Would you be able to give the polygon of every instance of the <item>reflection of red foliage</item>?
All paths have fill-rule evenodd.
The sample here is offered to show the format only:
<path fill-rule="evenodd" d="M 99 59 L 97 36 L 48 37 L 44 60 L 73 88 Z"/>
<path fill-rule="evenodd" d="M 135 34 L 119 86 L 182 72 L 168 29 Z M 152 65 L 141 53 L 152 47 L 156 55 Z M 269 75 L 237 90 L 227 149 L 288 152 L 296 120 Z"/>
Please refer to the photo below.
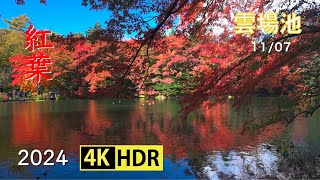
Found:
<path fill-rule="evenodd" d="M 12 111 L 14 112 L 12 116 L 13 129 L 12 132 L 12 138 L 13 144 L 18 145 L 40 144 L 44 145 L 48 145 L 49 143 L 48 125 L 48 121 L 43 121 L 40 115 L 40 110 L 36 104 L 13 104 L 13 108 Z"/>
<path fill-rule="evenodd" d="M 85 132 L 91 135 L 99 135 L 103 134 L 105 129 L 107 128 L 111 128 L 112 124 L 112 122 L 106 119 L 106 116 L 102 117 L 100 113 L 99 114 L 99 109 L 97 108 L 97 104 L 95 101 L 91 101 L 89 102 L 88 117 L 86 118 L 85 125 Z"/>
<path fill-rule="evenodd" d="M 189 150 L 193 150 L 196 152 L 210 152 L 214 150 L 225 150 L 237 148 L 237 147 L 252 146 L 262 143 L 280 133 L 281 133 L 284 127 L 278 124 L 268 127 L 261 131 L 258 135 L 246 134 L 241 134 L 242 126 L 236 127 L 231 127 L 226 123 L 232 118 L 236 118 L 235 121 L 239 119 L 239 117 L 229 117 L 230 111 L 228 104 L 219 104 L 211 108 L 207 108 L 202 110 L 204 116 L 204 120 L 195 118 L 188 130 L 184 129 L 179 131 L 179 128 L 182 128 L 174 117 L 170 112 L 170 107 L 169 106 L 163 118 L 163 123 L 161 120 L 151 123 L 147 120 L 150 116 L 146 116 L 146 112 L 148 112 L 148 108 L 154 108 L 151 106 L 147 106 L 148 103 L 141 101 L 139 106 L 137 106 L 136 110 L 131 117 L 131 129 L 132 131 L 130 144 L 140 144 L 142 143 L 138 140 L 145 139 L 146 133 L 135 126 L 140 122 L 147 125 L 146 129 L 154 134 L 157 139 L 157 144 L 161 144 L 165 147 L 164 149 L 166 154 L 172 154 L 177 156 L 177 158 L 181 158 L 188 157 L 188 153 L 194 153 Z M 190 134 L 183 132 L 190 132 Z"/>
<path fill-rule="evenodd" d="M 16 146 L 23 146 L 25 149 L 27 145 L 38 149 L 48 149 L 59 150 L 64 149 L 70 152 L 79 152 L 79 144 L 93 144 L 87 137 L 93 135 L 96 137 L 100 136 L 104 136 L 104 130 L 111 127 L 112 123 L 104 116 L 102 117 L 98 112 L 97 104 L 93 101 L 89 101 L 88 115 L 84 117 L 85 119 L 85 125 L 83 129 L 84 134 L 65 128 L 66 123 L 57 121 L 47 113 L 49 112 L 43 113 L 42 110 L 44 108 L 49 108 L 50 104 L 29 103 L 17 104 L 13 104 L 12 115 L 12 143 Z M 53 127 L 51 121 L 55 121 Z"/>
<path fill-rule="evenodd" d="M 203 118 L 194 118 L 192 122 L 188 123 L 178 121 L 173 113 L 175 106 L 171 104 L 160 105 L 153 101 L 147 102 L 143 100 L 134 105 L 134 111 L 128 111 L 128 119 L 110 119 L 106 113 L 102 113 L 105 108 L 101 108 L 98 102 L 93 100 L 86 103 L 84 107 L 88 107 L 84 114 L 74 126 L 80 128 L 76 130 L 67 126 L 66 119 L 58 120 L 50 116 L 47 111 L 41 111 L 42 108 L 51 108 L 50 104 L 29 103 L 25 104 L 13 104 L 13 110 L 12 129 L 12 144 L 20 146 L 32 146 L 33 148 L 58 150 L 63 149 L 69 152 L 79 152 L 79 144 L 162 144 L 166 154 L 174 155 L 178 158 L 188 157 L 190 153 L 205 153 L 217 150 L 225 150 L 234 149 L 239 147 L 252 146 L 262 143 L 278 134 L 282 132 L 283 128 L 281 125 L 274 125 L 266 128 L 257 135 L 247 134 L 241 134 L 241 125 L 237 125 L 233 122 L 231 126 L 227 123 L 231 121 L 241 122 L 240 116 L 233 113 L 228 104 L 219 104 L 209 109 L 202 109 Z M 158 117 L 152 113 L 164 113 Z M 110 136 L 106 136 L 106 132 L 110 132 Z M 52 123 L 49 121 L 56 121 Z"/>

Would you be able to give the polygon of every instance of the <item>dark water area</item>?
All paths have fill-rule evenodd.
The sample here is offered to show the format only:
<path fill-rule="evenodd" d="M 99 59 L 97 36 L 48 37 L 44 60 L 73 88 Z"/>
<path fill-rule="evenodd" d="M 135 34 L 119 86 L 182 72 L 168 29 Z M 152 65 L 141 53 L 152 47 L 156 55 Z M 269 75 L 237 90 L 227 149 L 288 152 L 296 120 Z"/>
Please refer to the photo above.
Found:
<path fill-rule="evenodd" d="M 164 179 L 168 178 L 193 179 L 205 178 L 210 179 L 226 178 L 245 179 L 268 178 L 283 178 L 294 177 L 291 173 L 295 165 L 290 158 L 293 153 L 287 150 L 291 146 L 299 147 L 298 153 L 304 159 L 310 158 L 316 161 L 320 156 L 320 114 L 318 110 L 311 118 L 299 118 L 287 128 L 280 124 L 275 124 L 255 133 L 242 133 L 242 125 L 249 118 L 248 107 L 244 106 L 237 110 L 233 108 L 230 102 L 219 104 L 209 109 L 204 109 L 184 121 L 178 119 L 180 109 L 177 101 L 171 100 L 153 100 L 137 99 L 124 101 L 106 100 L 77 100 L 10 103 L 0 103 L 0 178 L 119 178 L 124 179 L 133 178 Z M 106 145 L 129 144 L 159 144 L 164 146 L 165 159 L 164 164 L 164 171 L 158 172 L 79 172 L 79 148 L 80 144 L 102 144 Z M 22 157 L 17 154 L 22 149 L 32 150 L 37 149 L 44 151 L 51 148 L 57 154 L 63 149 L 69 161 L 65 167 L 57 163 L 55 166 L 21 167 L 16 166 Z M 276 106 L 281 99 L 277 98 L 258 98 L 253 101 L 253 113 L 258 114 L 267 111 L 269 107 Z M 315 173 L 319 172 L 315 164 L 305 164 L 299 161 L 305 167 L 311 166 L 313 171 L 308 168 L 309 173 Z M 293 168 L 284 169 L 289 163 L 293 164 Z M 299 177 L 305 177 L 303 171 Z M 287 146 L 288 141 L 294 143 Z M 297 155 L 293 159 L 298 160 Z"/>

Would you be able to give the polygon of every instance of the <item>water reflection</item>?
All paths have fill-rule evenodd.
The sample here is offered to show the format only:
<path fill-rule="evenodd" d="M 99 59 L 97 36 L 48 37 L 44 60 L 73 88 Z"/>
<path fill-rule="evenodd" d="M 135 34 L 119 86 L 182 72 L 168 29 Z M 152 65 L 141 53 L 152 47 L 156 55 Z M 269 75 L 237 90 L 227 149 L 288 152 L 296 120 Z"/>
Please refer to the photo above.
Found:
<path fill-rule="evenodd" d="M 285 178 L 281 173 L 277 172 L 277 164 L 278 158 L 274 152 L 270 149 L 265 148 L 264 144 L 263 144 L 248 152 L 231 151 L 222 153 L 223 152 L 216 152 L 212 155 L 206 157 L 205 166 L 202 172 L 208 177 L 212 179 L 224 178 L 231 179 L 229 178 L 243 179 L 247 179 L 270 178 Z"/>
<path fill-rule="evenodd" d="M 264 144 L 271 141 L 273 137 L 292 138 L 299 144 L 304 143 L 306 147 L 312 146 L 319 147 L 319 132 L 309 123 L 315 123 L 314 120 L 310 122 L 303 119 L 291 127 L 291 132 L 287 132 L 280 124 L 273 125 L 254 135 L 241 132 L 242 122 L 248 118 L 247 108 L 243 107 L 239 111 L 235 111 L 229 103 L 220 104 L 208 109 L 202 109 L 200 113 L 187 120 L 180 122 L 177 117 L 179 112 L 179 104 L 174 101 L 157 101 L 140 99 L 120 102 L 111 100 L 77 100 L 50 102 L 33 102 L 0 104 L 0 173 L 0 177 L 36 177 L 41 172 L 46 172 L 46 168 L 26 168 L 19 171 L 24 172 L 9 175 L 1 172 L 12 172 L 11 167 L 21 159 L 17 154 L 20 149 L 51 149 L 57 151 L 64 149 L 70 158 L 74 158 L 70 165 L 70 169 L 62 171 L 68 176 L 76 178 L 84 176 L 78 169 L 79 144 L 163 144 L 166 156 L 165 171 L 161 173 L 156 173 L 150 176 L 154 178 L 175 178 L 165 174 L 176 173 L 179 178 L 191 177 L 196 178 L 210 177 L 231 178 L 265 178 L 269 177 L 278 178 L 282 175 L 277 172 L 277 163 L 279 156 L 273 149 L 277 148 L 270 145 L 266 149 Z M 254 113 L 258 114 L 267 111 L 267 107 L 275 104 L 273 99 L 256 100 Z M 49 170 L 48 177 L 56 178 L 60 177 L 58 168 Z M 127 177 L 134 175 L 144 178 L 144 174 L 135 173 Z M 105 173 L 111 178 L 118 173 Z M 315 117 L 319 117 L 319 112 Z M 270 168 L 275 170 L 271 172 Z"/>

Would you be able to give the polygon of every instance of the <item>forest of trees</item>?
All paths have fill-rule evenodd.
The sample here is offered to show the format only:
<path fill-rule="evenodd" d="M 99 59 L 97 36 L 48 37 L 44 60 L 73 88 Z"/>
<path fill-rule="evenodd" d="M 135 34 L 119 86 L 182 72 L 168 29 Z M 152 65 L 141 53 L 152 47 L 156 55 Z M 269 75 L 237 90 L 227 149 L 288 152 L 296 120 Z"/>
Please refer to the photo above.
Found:
<path fill-rule="evenodd" d="M 184 113 L 188 114 L 201 105 L 209 105 L 226 100 L 227 95 L 233 96 L 236 104 L 242 103 L 249 100 L 248 95 L 252 95 L 262 91 L 271 94 L 283 95 L 289 97 L 292 105 L 290 117 L 285 122 L 289 122 L 299 115 L 310 115 L 320 106 L 319 85 L 320 60 L 319 55 L 320 33 L 319 4 L 315 1 L 300 1 L 293 3 L 288 2 L 280 5 L 268 0 L 252 1 L 243 0 L 239 1 L 209 0 L 155 0 L 151 2 L 141 0 L 131 1 L 83 0 L 81 4 L 95 10 L 102 10 L 106 9 L 112 12 L 112 17 L 106 23 L 106 28 L 102 28 L 101 24 L 97 23 L 87 30 L 85 34 L 71 34 L 63 36 L 54 33 L 48 38 L 55 48 L 40 51 L 50 56 L 53 64 L 49 67 L 52 72 L 53 81 L 41 81 L 42 91 L 56 91 L 64 97 L 80 97 L 89 98 L 102 96 L 124 98 L 144 95 L 153 96 L 181 97 L 181 103 Z M 25 32 L 33 20 L 23 15 L 6 21 L 8 28 L 0 29 L 0 91 L 5 92 L 15 89 L 22 91 L 36 92 L 38 88 L 36 81 L 25 81 L 27 68 L 22 61 L 31 53 L 24 49 L 25 43 Z M 251 36 L 233 33 L 234 20 L 231 15 L 237 12 L 261 12 L 277 11 L 286 13 L 297 12 L 302 18 L 302 33 L 297 35 L 281 34 L 271 35 L 256 31 Z M 260 48 L 253 53 L 252 41 L 263 42 L 268 46 L 273 42 L 292 42 L 288 52 L 262 52 Z M 124 34 L 137 34 L 133 39 L 123 40 Z M 24 0 L 18 0 L 16 4 L 23 4 Z M 145 15 L 153 13 L 153 17 Z"/>
<path fill-rule="evenodd" d="M 101 24 L 97 22 L 94 26 L 89 28 L 84 35 L 80 33 L 74 34 L 70 34 L 66 37 L 53 33 L 50 37 L 50 43 L 54 45 L 54 49 L 42 50 L 43 53 L 50 55 L 53 65 L 48 68 L 52 71 L 53 81 L 42 80 L 40 84 L 45 91 L 56 90 L 68 97 L 79 97 L 114 96 L 116 83 L 122 83 L 121 95 L 131 96 L 138 95 L 157 95 L 161 94 L 165 96 L 181 96 L 186 94 L 188 90 L 193 87 L 196 83 L 186 85 L 186 82 L 191 80 L 196 76 L 189 73 L 193 68 L 190 63 L 184 62 L 170 66 L 170 73 L 164 65 L 169 62 L 169 57 L 165 59 L 154 51 L 150 49 L 149 59 L 151 68 L 155 72 L 143 72 L 145 77 L 141 77 L 141 67 L 147 65 L 141 61 L 134 71 L 123 78 L 122 82 L 119 81 L 130 63 L 130 59 L 137 46 L 133 40 L 120 41 L 110 37 L 101 26 Z M 22 15 L 11 20 L 5 20 L 9 28 L 1 29 L 1 35 L 3 38 L 1 49 L 2 66 L 3 70 L 1 76 L 1 92 L 9 91 L 13 89 L 32 92 L 37 90 L 37 82 L 33 81 L 25 81 L 29 67 L 23 63 L 28 55 L 32 54 L 27 50 L 25 50 L 25 32 L 28 28 L 30 24 L 30 20 L 26 15 Z M 186 40 L 172 35 L 169 35 L 164 38 L 164 44 L 168 41 L 175 41 L 175 43 L 185 43 Z M 144 56 L 143 51 L 141 51 L 141 56 Z M 172 44 L 172 48 L 175 48 L 175 44 Z M 163 61 L 160 65 L 159 60 Z"/>

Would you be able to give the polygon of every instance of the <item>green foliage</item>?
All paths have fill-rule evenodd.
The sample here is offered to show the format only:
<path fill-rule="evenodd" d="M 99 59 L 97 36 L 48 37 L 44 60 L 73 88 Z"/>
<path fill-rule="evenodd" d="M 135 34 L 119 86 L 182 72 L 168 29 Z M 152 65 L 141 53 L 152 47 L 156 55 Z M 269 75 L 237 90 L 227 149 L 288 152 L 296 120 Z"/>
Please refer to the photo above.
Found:
<path fill-rule="evenodd" d="M 258 70 L 261 66 L 262 68 L 263 63 L 259 61 L 257 61 L 253 63 L 249 68 L 249 70 Z"/>
<path fill-rule="evenodd" d="M 160 92 L 162 95 L 170 97 L 173 96 L 181 95 L 181 92 L 183 92 L 183 85 L 181 83 L 177 82 L 174 82 L 170 84 L 160 83 L 156 83 L 153 87 L 156 91 Z"/>
<path fill-rule="evenodd" d="M 194 81 L 195 76 L 191 75 L 190 74 L 185 72 L 186 73 L 182 73 L 182 75 L 178 77 L 173 77 L 173 82 L 169 84 L 159 82 L 152 85 L 152 86 L 158 93 L 168 97 L 180 97 L 188 94 L 189 90 L 196 86 L 196 83 L 193 83 Z"/>
<path fill-rule="evenodd" d="M 105 38 L 107 35 L 105 29 L 103 29 L 101 24 L 98 22 L 96 22 L 94 26 L 89 28 L 90 29 L 86 30 L 86 35 L 87 39 L 91 42 L 93 42 L 105 39 Z"/>
<path fill-rule="evenodd" d="M 7 101 L 8 100 L 8 96 L 5 94 L 0 93 L 0 102 L 3 101 Z"/>
<path fill-rule="evenodd" d="M 11 20 L 9 20 L 3 19 L 4 22 L 8 24 L 8 28 L 11 30 L 20 31 L 26 31 L 30 24 L 31 23 L 29 17 L 27 17 L 24 13 L 23 15 L 16 17 Z"/>
<path fill-rule="evenodd" d="M 30 22 L 29 18 L 25 15 L 21 15 L 23 16 L 16 17 L 11 20 L 2 20 L 8 24 L 8 28 L 6 28 L 0 29 L 0 91 L 2 91 L 6 90 L 12 79 L 11 77 L 11 73 L 12 69 L 9 60 L 10 57 L 20 54 L 26 54 L 27 52 L 28 51 L 24 49 L 25 43 L 24 32 L 30 23 Z"/>
<path fill-rule="evenodd" d="M 304 84 L 309 87 L 305 93 L 308 95 L 319 95 L 320 89 L 320 57 L 317 55 L 308 63 L 302 65 L 303 70 L 302 73 Z"/>
<path fill-rule="evenodd" d="M 95 32 L 103 30 L 102 29 L 102 25 L 98 22 L 96 22 L 94 26 L 89 28 L 90 29 L 86 30 L 86 35 L 87 37 L 93 35 L 94 33 Z"/>

